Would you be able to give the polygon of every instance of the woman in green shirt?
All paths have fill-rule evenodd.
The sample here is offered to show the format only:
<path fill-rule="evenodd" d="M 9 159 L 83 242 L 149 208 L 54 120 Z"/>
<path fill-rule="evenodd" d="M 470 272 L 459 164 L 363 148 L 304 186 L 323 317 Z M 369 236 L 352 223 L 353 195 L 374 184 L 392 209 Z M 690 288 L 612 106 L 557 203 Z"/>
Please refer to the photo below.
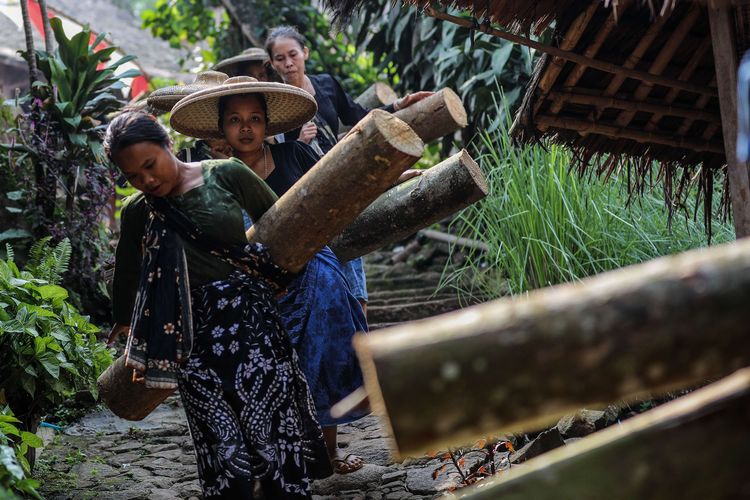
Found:
<path fill-rule="evenodd" d="M 148 114 L 126 111 L 110 124 L 104 141 L 108 155 L 139 193 L 127 200 L 122 211 L 122 235 L 117 247 L 113 302 L 115 323 L 109 341 L 127 332 L 126 363 L 148 387 L 180 389 L 196 451 L 200 479 L 205 498 L 253 498 L 254 483 L 259 480 L 265 498 L 309 498 L 313 479 L 327 476 L 332 472 L 309 390 L 296 355 L 283 328 L 273 296 L 285 287 L 292 277 L 272 263 L 263 245 L 249 245 L 245 239 L 242 211 L 259 218 L 277 199 L 271 190 L 239 160 L 219 160 L 196 163 L 183 163 L 172 154 L 166 131 Z"/>

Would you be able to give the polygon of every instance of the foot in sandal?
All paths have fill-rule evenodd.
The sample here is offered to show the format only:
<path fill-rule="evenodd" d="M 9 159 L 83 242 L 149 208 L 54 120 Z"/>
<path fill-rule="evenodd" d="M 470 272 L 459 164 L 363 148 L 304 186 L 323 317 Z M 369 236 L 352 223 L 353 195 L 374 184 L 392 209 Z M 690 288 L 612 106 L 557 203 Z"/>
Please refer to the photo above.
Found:
<path fill-rule="evenodd" d="M 364 464 L 364 462 L 362 458 L 352 453 L 344 454 L 339 450 L 336 457 L 331 461 L 334 471 L 339 474 L 345 474 L 353 472 L 362 468 Z"/>

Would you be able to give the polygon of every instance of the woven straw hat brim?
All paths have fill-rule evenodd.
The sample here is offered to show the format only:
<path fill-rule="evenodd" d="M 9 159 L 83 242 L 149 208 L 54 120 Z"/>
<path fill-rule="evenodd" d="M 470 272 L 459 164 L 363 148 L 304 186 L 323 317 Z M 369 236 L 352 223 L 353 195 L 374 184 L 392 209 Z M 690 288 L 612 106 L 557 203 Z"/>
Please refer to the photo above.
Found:
<path fill-rule="evenodd" d="M 179 101 L 172 111 L 170 125 L 176 131 L 185 135 L 202 139 L 222 138 L 223 134 L 218 125 L 218 100 L 224 96 L 246 94 L 263 94 L 267 105 L 267 121 L 266 136 L 272 136 L 296 129 L 313 118 L 317 110 L 317 105 L 313 96 L 307 92 L 291 85 L 269 82 L 244 82 L 220 85 L 197 92 Z"/>
<path fill-rule="evenodd" d="M 147 99 L 148 104 L 152 107 L 165 112 L 169 112 L 183 98 L 196 92 L 213 87 L 202 85 L 187 84 L 189 85 L 183 85 L 171 86 L 158 89 L 152 92 Z"/>
<path fill-rule="evenodd" d="M 235 70 L 237 66 L 242 63 L 255 61 L 260 62 L 264 62 L 269 60 L 268 54 L 241 54 L 226 59 L 219 62 L 212 68 L 213 70 L 227 72 L 227 69 Z"/>

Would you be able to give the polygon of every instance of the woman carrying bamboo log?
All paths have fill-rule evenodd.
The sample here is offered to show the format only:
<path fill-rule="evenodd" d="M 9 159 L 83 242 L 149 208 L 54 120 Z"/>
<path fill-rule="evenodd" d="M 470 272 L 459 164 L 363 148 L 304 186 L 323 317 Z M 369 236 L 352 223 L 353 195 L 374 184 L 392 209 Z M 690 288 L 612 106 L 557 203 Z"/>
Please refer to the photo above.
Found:
<path fill-rule="evenodd" d="M 274 297 L 292 277 L 272 263 L 264 246 L 247 244 L 243 227 L 243 210 L 258 218 L 277 200 L 275 194 L 238 159 L 185 163 L 174 156 L 167 133 L 150 114 L 130 111 L 119 116 L 108 126 L 104 149 L 132 185 L 142 192 L 127 199 L 123 207 L 121 237 L 117 247 L 113 300 L 115 324 L 108 339 L 112 343 L 120 334 L 129 334 L 125 360 L 147 387 L 167 389 L 179 387 L 194 443 L 200 481 L 205 498 L 252 498 L 258 482 L 265 498 L 310 498 L 313 479 L 330 475 L 331 467 L 306 380 L 284 329 Z M 292 109 L 289 123 L 307 119 L 314 113 L 315 103 L 309 98 L 307 107 L 289 103 L 302 97 L 279 91 L 275 103 Z"/>
<path fill-rule="evenodd" d="M 353 335 L 358 331 L 367 331 L 367 324 L 362 309 L 350 291 L 339 262 L 331 250 L 325 246 L 288 287 L 288 293 L 279 299 L 281 315 L 300 358 L 301 365 L 309 384 L 334 468 L 339 473 L 351 472 L 362 467 L 362 459 L 353 455 L 341 455 L 336 444 L 336 426 L 364 416 L 368 410 L 361 409 L 336 420 L 329 412 L 333 405 L 361 386 L 363 379 L 352 345 Z M 297 141 L 269 145 L 263 140 L 290 127 L 279 122 L 279 109 L 275 106 L 273 88 L 288 88 L 312 98 L 307 92 L 285 84 L 262 83 L 248 77 L 229 78 L 223 85 L 194 94 L 177 104 L 172 112 L 171 125 L 178 132 L 202 138 L 223 137 L 232 148 L 234 156 L 241 160 L 281 196 L 318 161 L 318 157 L 308 145 Z"/>
<path fill-rule="evenodd" d="M 285 134 L 285 140 L 297 140 L 312 145 L 321 156 L 326 153 L 338 142 L 339 120 L 345 125 L 353 126 L 363 118 L 369 111 L 355 102 L 343 89 L 339 81 L 329 74 L 305 75 L 305 63 L 310 55 L 305 38 L 292 26 L 279 26 L 270 30 L 266 42 L 266 50 L 276 71 L 285 83 L 305 90 L 315 97 L 319 109 L 313 120 L 296 129 Z M 368 298 L 362 258 L 356 258 L 344 264 L 344 271 L 354 294 L 366 312 Z M 407 107 L 429 96 L 433 92 L 417 92 L 401 98 L 382 109 L 391 112 Z M 409 171 L 400 180 L 416 175 L 416 171 Z"/>

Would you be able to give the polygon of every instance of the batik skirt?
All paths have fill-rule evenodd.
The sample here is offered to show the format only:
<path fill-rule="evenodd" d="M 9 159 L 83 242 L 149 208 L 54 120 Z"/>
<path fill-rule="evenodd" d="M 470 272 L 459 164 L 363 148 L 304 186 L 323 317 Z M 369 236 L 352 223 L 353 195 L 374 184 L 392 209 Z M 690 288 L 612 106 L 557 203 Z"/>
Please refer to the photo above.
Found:
<path fill-rule="evenodd" d="M 363 376 L 352 343 L 355 332 L 366 332 L 368 327 L 361 305 L 350 291 L 340 263 L 329 247 L 325 247 L 316 254 L 303 271 L 288 285 L 288 293 L 278 300 L 282 319 L 300 359 L 301 366 L 311 391 L 320 423 L 324 427 L 346 423 L 358 419 L 367 414 L 367 410 L 354 411 L 343 417 L 333 418 L 329 412 L 333 405 L 363 385 Z"/>
<path fill-rule="evenodd" d="M 191 289 L 194 324 L 194 345 L 189 360 L 180 370 L 179 387 L 195 446 L 200 481 L 205 497 L 251 498 L 255 481 L 273 485 L 273 498 L 304 498 L 310 496 L 313 479 L 329 476 L 332 471 L 311 396 L 297 357 L 282 326 L 272 289 L 264 282 L 237 271 L 228 279 Z"/>

